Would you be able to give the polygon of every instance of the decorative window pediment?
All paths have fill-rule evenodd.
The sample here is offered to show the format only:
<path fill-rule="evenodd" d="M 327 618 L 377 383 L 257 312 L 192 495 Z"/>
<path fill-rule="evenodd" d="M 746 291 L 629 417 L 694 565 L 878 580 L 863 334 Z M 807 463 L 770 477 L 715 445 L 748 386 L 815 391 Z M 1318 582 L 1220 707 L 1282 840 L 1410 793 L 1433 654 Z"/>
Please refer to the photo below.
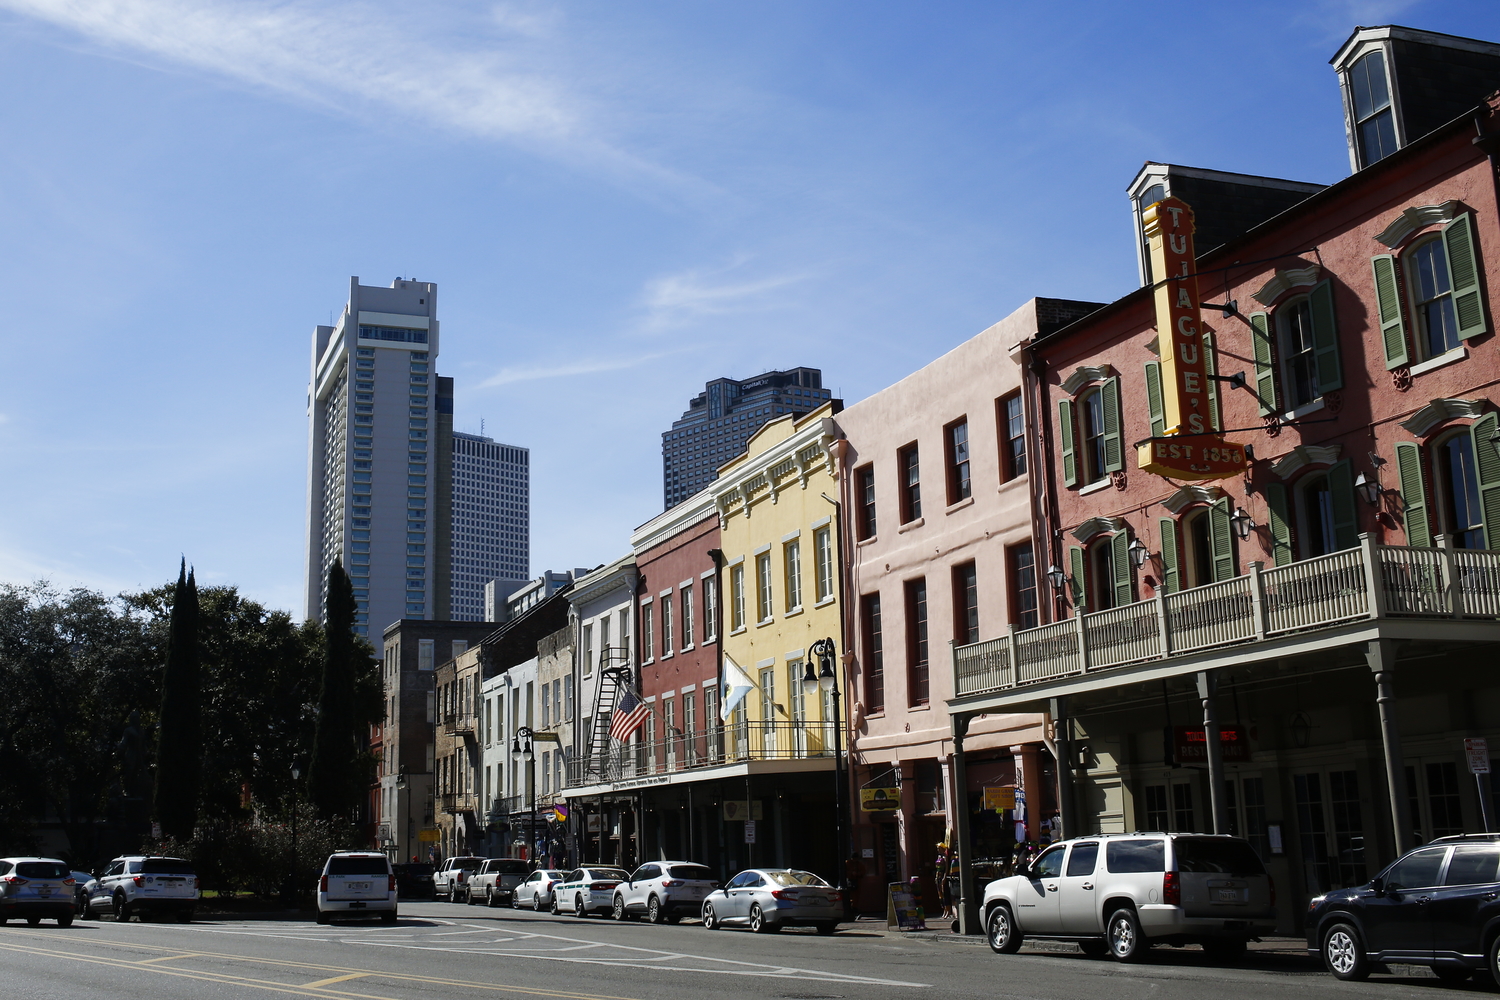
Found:
<path fill-rule="evenodd" d="M 1463 210 L 1463 204 L 1456 199 L 1437 205 L 1407 208 L 1381 232 L 1374 238 L 1389 249 L 1398 246 L 1413 233 L 1427 226 L 1452 222 Z"/>
<path fill-rule="evenodd" d="M 1458 418 L 1477 419 L 1484 412 L 1486 401 L 1481 398 L 1468 400 L 1460 399 L 1434 399 L 1399 425 L 1417 437 L 1424 437 L 1432 430 L 1447 420 Z"/>
<path fill-rule="evenodd" d="M 1210 504 L 1227 495 L 1222 488 L 1214 486 L 1185 485 L 1161 503 L 1175 516 L 1187 507 L 1195 503 Z"/>
<path fill-rule="evenodd" d="M 1252 297 L 1266 307 L 1272 306 L 1274 302 L 1287 292 L 1295 288 L 1310 287 L 1317 284 L 1321 276 L 1322 268 L 1315 263 L 1303 268 L 1280 270 L 1256 292 L 1252 293 Z"/>
<path fill-rule="evenodd" d="M 1087 520 L 1072 530 L 1072 534 L 1077 541 L 1085 543 L 1102 534 L 1111 534 L 1124 530 L 1127 523 L 1121 518 L 1099 516 Z"/>
<path fill-rule="evenodd" d="M 1100 381 L 1113 377 L 1115 373 L 1113 368 L 1109 364 L 1095 367 L 1082 366 L 1078 368 L 1061 383 L 1062 390 L 1069 395 L 1076 395 L 1080 389 L 1093 382 Z"/>
<path fill-rule="evenodd" d="M 1331 465 L 1337 461 L 1341 452 L 1341 444 L 1322 446 L 1297 446 L 1287 455 L 1273 464 L 1270 470 L 1283 480 L 1288 480 L 1297 472 L 1308 465 L 1317 464 Z"/>

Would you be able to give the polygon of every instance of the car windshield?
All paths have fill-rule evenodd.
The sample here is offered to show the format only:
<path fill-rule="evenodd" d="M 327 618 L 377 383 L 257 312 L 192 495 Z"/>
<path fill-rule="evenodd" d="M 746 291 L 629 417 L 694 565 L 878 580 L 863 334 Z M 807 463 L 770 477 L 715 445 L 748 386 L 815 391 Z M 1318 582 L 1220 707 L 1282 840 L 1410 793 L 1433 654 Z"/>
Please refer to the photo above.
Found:
<path fill-rule="evenodd" d="M 16 865 L 16 874 L 21 877 L 32 879 L 65 879 L 70 877 L 69 870 L 65 864 L 58 862 L 22 862 Z"/>
<path fill-rule="evenodd" d="M 507 875 L 521 875 L 528 874 L 531 870 L 531 863 L 523 860 L 511 859 L 500 859 L 489 862 L 489 872 Z"/>
<path fill-rule="evenodd" d="M 565 878 L 565 873 L 553 870 L 544 870 L 537 873 L 543 880 L 555 880 Z"/>
<path fill-rule="evenodd" d="M 1236 839 L 1222 838 L 1178 838 L 1173 842 L 1178 872 L 1228 874 L 1243 876 L 1264 874 L 1265 870 L 1263 864 L 1248 843 Z"/>
<path fill-rule="evenodd" d="M 781 886 L 815 886 L 826 887 L 829 885 L 817 875 L 803 871 L 767 871 L 765 875 Z"/>
<path fill-rule="evenodd" d="M 705 866 L 688 864 L 670 866 L 670 877 L 674 879 L 709 881 L 716 881 L 715 877 L 712 871 Z"/>
<path fill-rule="evenodd" d="M 333 876 L 382 875 L 388 874 L 388 863 L 385 857 L 334 857 L 329 859 L 327 874 Z"/>
<path fill-rule="evenodd" d="M 144 860 L 142 868 L 143 872 L 149 874 L 194 875 L 194 869 L 191 863 L 181 859 L 169 858 L 153 858 Z"/>

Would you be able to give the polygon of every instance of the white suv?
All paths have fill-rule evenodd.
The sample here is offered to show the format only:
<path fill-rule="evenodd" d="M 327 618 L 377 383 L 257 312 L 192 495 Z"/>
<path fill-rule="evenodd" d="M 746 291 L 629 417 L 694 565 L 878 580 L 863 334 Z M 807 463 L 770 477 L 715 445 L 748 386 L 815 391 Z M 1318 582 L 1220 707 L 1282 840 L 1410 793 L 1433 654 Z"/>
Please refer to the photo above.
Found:
<path fill-rule="evenodd" d="M 170 914 L 183 923 L 191 921 L 200 893 L 200 882 L 191 863 L 183 859 L 157 856 L 122 856 L 111 861 L 102 874 L 88 886 L 84 917 L 95 917 L 104 912 L 111 912 L 117 921 L 124 922 L 135 916 L 141 921 L 158 914 Z"/>
<path fill-rule="evenodd" d="M 644 914 L 651 923 L 677 923 L 683 915 L 697 915 L 705 898 L 721 884 L 711 870 L 702 865 L 688 862 L 662 861 L 641 865 L 628 879 L 616 886 L 611 915 L 617 920 L 624 920 L 628 916 Z"/>
<path fill-rule="evenodd" d="M 1259 857 L 1245 840 L 1226 836 L 1190 834 L 1139 833 L 1097 835 L 1054 844 L 1017 875 L 992 881 L 985 888 L 982 909 L 989 944 L 996 953 L 1009 954 L 1019 949 L 1024 937 L 1074 940 L 1090 956 L 1110 955 L 1121 961 L 1140 961 L 1152 943 L 1199 944 L 1215 959 L 1232 960 L 1242 955 L 1250 938 L 1275 932 L 1275 889 Z"/>
<path fill-rule="evenodd" d="M 397 892 L 396 877 L 385 854 L 373 852 L 339 852 L 329 856 L 319 882 L 317 901 L 317 923 L 328 924 L 334 915 L 378 915 L 384 923 L 395 923 L 397 918 Z"/>

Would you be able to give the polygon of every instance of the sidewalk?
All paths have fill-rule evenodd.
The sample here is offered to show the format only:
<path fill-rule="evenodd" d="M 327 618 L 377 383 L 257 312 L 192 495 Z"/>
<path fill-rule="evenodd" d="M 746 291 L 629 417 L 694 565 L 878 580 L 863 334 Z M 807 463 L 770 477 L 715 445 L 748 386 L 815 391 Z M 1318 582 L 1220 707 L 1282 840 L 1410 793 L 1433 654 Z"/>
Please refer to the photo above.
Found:
<path fill-rule="evenodd" d="M 890 939 L 908 940 L 950 945 L 988 947 L 983 935 L 959 935 L 950 930 L 946 921 L 941 924 L 930 922 L 926 931 L 901 931 L 887 925 L 884 917 L 862 916 L 852 922 L 852 928 L 867 934 L 874 933 Z M 1248 953 L 1257 956 L 1308 959 L 1305 938 L 1290 936 L 1276 936 L 1248 942 Z M 1079 954 L 1077 945 L 1067 941 L 1029 940 L 1021 948 L 1022 953 L 1046 953 Z"/>

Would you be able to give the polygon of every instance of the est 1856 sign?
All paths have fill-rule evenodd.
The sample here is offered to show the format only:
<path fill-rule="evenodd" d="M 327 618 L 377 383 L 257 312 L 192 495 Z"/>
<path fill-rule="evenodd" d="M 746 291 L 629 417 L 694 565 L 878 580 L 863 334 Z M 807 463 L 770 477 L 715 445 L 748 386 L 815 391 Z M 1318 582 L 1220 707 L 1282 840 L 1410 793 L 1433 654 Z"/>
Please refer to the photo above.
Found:
<path fill-rule="evenodd" d="M 1145 471 L 1181 480 L 1210 480 L 1231 477 L 1246 467 L 1244 446 L 1232 443 L 1215 434 L 1208 390 L 1209 373 L 1201 324 L 1194 241 L 1194 220 L 1191 208 L 1178 198 L 1169 197 L 1145 209 L 1143 217 L 1153 275 L 1160 276 L 1154 291 L 1165 433 L 1138 446 L 1138 466 Z"/>

